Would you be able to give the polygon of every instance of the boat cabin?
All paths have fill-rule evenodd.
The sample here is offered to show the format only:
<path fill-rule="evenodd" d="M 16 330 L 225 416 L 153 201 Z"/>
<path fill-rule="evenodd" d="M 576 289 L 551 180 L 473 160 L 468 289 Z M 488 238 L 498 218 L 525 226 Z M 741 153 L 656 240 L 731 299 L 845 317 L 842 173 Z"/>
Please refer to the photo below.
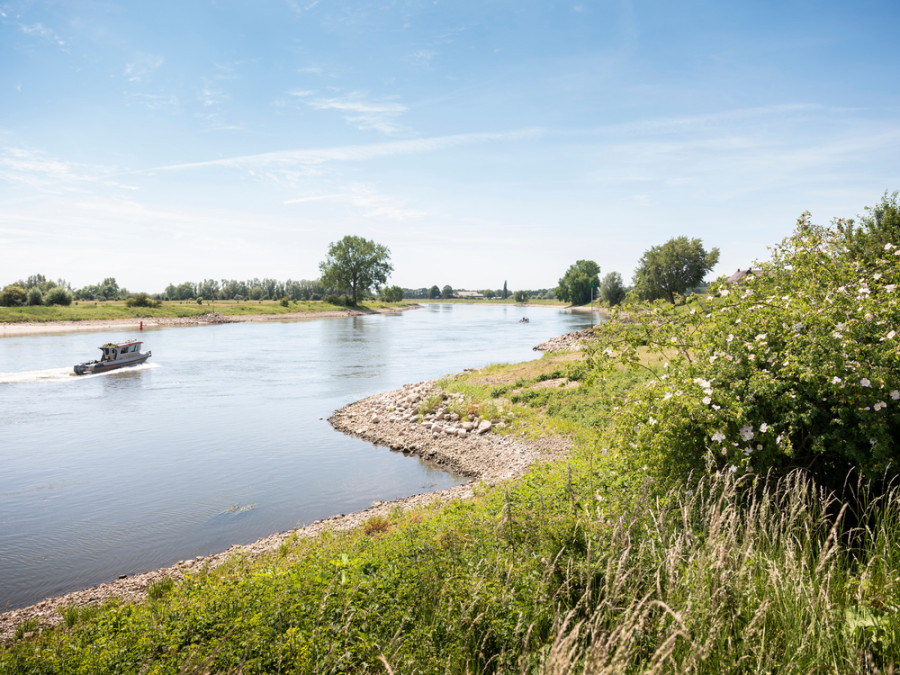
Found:
<path fill-rule="evenodd" d="M 103 353 L 101 358 L 101 362 L 115 361 L 121 356 L 132 353 L 136 354 L 139 353 L 142 342 L 134 340 L 119 344 L 108 343 L 100 347 Z"/>

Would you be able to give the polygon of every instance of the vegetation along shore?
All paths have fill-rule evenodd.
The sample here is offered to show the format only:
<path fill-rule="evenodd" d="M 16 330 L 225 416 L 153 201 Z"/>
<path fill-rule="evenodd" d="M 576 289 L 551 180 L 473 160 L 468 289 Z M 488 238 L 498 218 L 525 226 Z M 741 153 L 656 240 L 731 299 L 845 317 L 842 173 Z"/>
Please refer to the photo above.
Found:
<path fill-rule="evenodd" d="M 372 397 L 334 414 L 335 427 L 385 445 L 421 454 L 481 480 L 423 502 L 382 505 L 354 517 L 347 530 L 334 521 L 317 524 L 319 536 L 285 535 L 259 554 L 237 552 L 214 561 L 198 561 L 146 584 L 144 599 L 58 607 L 55 628 L 32 616 L 16 626 L 0 653 L 0 673 L 135 672 L 173 673 L 370 672 L 592 673 L 665 672 L 890 673 L 900 668 L 900 488 L 897 477 L 900 418 L 900 211 L 866 221 L 817 226 L 804 215 L 768 261 L 738 283 L 716 282 L 706 294 L 613 310 L 610 319 L 532 362 L 489 366 Z"/>

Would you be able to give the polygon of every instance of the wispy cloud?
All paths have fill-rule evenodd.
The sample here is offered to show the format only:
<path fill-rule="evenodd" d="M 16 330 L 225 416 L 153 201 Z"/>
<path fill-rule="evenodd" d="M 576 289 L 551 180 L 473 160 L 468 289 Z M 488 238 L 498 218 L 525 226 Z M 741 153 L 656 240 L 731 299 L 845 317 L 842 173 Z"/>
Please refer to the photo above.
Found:
<path fill-rule="evenodd" d="M 7 145 L 0 147 L 0 183 L 7 183 L 35 189 L 45 193 L 63 193 L 82 192 L 90 185 L 100 185 L 119 188 L 135 189 L 131 186 L 123 185 L 111 179 L 111 173 L 106 169 L 81 163 L 61 160 L 50 156 L 46 152 L 19 146 Z"/>
<path fill-rule="evenodd" d="M 427 214 L 423 211 L 408 208 L 402 201 L 383 194 L 371 187 L 363 185 L 354 185 L 344 192 L 307 196 L 283 201 L 284 205 L 292 205 L 323 201 L 337 201 L 344 202 L 360 210 L 363 217 L 399 222 L 419 218 Z"/>
<path fill-rule="evenodd" d="M 20 30 L 27 35 L 41 38 L 50 42 L 65 51 L 67 48 L 65 41 L 52 29 L 39 22 L 32 24 L 19 24 Z"/>
<path fill-rule="evenodd" d="M 187 170 L 211 167 L 222 167 L 238 169 L 260 169 L 272 167 L 295 167 L 314 166 L 332 162 L 360 162 L 386 157 L 434 152 L 464 145 L 513 141 L 546 134 L 540 127 L 504 132 L 472 133 L 378 143 L 365 145 L 340 146 L 329 148 L 281 151 L 159 167 L 154 170 L 167 171 Z"/>
<path fill-rule="evenodd" d="M 327 98 L 315 98 L 313 92 L 307 91 L 297 91 L 290 94 L 303 99 L 307 105 L 318 110 L 334 110 L 341 114 L 346 122 L 360 130 L 374 130 L 389 135 L 395 135 L 409 130 L 397 123 L 397 119 L 407 111 L 408 107 L 394 101 L 375 101 L 367 100 L 361 92 L 353 92 L 342 98 L 337 97 Z"/>
<path fill-rule="evenodd" d="M 135 54 L 134 60 L 126 65 L 124 73 L 126 78 L 129 82 L 136 83 L 145 81 L 151 78 L 153 74 L 164 62 L 164 58 L 158 55 L 142 53 Z"/>

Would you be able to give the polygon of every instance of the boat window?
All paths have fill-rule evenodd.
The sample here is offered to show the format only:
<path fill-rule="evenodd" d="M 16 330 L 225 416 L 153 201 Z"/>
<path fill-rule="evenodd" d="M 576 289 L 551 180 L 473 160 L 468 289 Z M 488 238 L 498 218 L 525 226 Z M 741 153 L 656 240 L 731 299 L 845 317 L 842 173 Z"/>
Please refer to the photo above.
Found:
<path fill-rule="evenodd" d="M 133 352 L 138 352 L 139 348 L 140 345 L 134 345 L 131 350 Z"/>

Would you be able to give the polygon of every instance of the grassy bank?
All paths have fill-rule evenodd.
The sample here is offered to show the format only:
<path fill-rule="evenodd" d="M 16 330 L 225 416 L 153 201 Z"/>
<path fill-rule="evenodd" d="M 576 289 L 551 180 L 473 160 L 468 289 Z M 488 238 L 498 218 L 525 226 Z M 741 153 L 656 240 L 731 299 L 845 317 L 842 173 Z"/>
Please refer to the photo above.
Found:
<path fill-rule="evenodd" d="M 900 497 L 895 490 L 866 505 L 868 527 L 848 549 L 834 535 L 831 503 L 798 473 L 767 484 L 764 478 L 711 475 L 689 483 L 663 485 L 652 480 L 620 450 L 605 445 L 607 422 L 621 402 L 638 389 L 650 372 L 621 369 L 602 378 L 591 377 L 580 356 L 570 354 L 465 373 L 442 383 L 448 392 L 464 392 L 473 410 L 505 409 L 512 434 L 568 433 L 576 449 L 567 460 L 537 467 L 521 480 L 494 489 L 482 488 L 473 500 L 370 520 L 358 531 L 290 542 L 264 561 L 237 560 L 177 584 L 159 583 L 145 603 L 66 612 L 63 626 L 25 638 L 34 625 L 21 627 L 18 641 L 0 651 L 0 672 L 8 673 L 547 672 L 874 672 L 900 662 L 900 637 L 895 621 L 900 590 Z"/>
<path fill-rule="evenodd" d="M 284 306 L 279 301 L 220 301 L 198 304 L 193 301 L 165 301 L 158 307 L 128 307 L 124 301 L 93 302 L 81 301 L 68 306 L 42 306 L 0 307 L 0 322 L 33 322 L 107 320 L 138 318 L 196 317 L 214 311 L 228 316 L 273 315 L 342 311 L 349 308 L 320 301 L 296 301 Z M 414 303 L 389 303 L 373 301 L 358 305 L 352 309 L 364 311 L 391 307 L 395 308 Z"/>

